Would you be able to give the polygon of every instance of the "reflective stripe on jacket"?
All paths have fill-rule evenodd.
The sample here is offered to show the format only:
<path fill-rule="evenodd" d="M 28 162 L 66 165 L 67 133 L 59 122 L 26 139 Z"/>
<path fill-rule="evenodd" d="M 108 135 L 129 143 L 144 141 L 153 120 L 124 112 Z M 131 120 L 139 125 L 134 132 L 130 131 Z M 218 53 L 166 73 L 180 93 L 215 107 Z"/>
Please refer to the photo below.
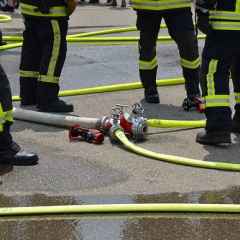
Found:
<path fill-rule="evenodd" d="M 151 10 L 155 11 L 164 10 L 169 10 L 173 9 L 186 8 L 191 7 L 191 0 L 130 0 L 130 6 L 131 4 L 132 8 L 142 10 Z"/>
<path fill-rule="evenodd" d="M 63 17 L 67 16 L 67 9 L 65 5 L 59 6 L 49 6 L 49 11 L 48 13 L 44 13 L 42 12 L 40 7 L 35 5 L 24 3 L 20 3 L 20 9 L 22 14 L 27 15 L 38 17 Z"/>
<path fill-rule="evenodd" d="M 214 10 L 211 10 L 209 15 L 210 23 L 213 29 L 216 30 L 232 30 L 239 31 L 240 29 L 240 0 L 228 1 L 222 0 L 218 0 Z"/>

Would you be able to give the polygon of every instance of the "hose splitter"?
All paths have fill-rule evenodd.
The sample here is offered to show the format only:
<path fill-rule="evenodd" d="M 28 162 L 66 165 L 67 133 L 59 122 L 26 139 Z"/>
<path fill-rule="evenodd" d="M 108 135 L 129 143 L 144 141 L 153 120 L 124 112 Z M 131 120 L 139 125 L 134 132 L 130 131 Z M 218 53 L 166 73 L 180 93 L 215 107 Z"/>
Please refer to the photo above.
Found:
<path fill-rule="evenodd" d="M 114 131 L 117 129 L 121 128 L 124 132 L 127 137 L 132 139 L 136 142 L 145 140 L 147 135 L 148 126 L 147 125 L 147 119 L 143 117 L 144 111 L 143 107 L 139 103 L 135 103 L 132 107 L 132 109 L 131 113 L 126 112 L 127 105 L 116 104 L 112 109 L 112 111 L 111 118 L 106 118 L 108 117 L 103 118 L 102 125 L 103 129 L 111 131 L 110 132 L 110 137 L 114 139 Z"/>

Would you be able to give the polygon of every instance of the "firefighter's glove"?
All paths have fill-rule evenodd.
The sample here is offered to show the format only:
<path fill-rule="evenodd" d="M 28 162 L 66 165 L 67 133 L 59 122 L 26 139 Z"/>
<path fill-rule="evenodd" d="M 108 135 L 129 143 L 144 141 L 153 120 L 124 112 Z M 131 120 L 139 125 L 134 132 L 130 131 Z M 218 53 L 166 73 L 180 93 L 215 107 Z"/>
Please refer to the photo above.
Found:
<path fill-rule="evenodd" d="M 72 13 L 73 13 L 76 8 L 78 3 L 77 0 L 66 0 L 67 9 L 67 13 L 69 17 Z"/>
<path fill-rule="evenodd" d="M 207 35 L 212 31 L 211 24 L 210 26 L 209 19 L 209 14 L 207 10 L 205 11 L 198 9 L 196 10 L 197 18 L 197 22 L 196 24 L 198 29 L 203 33 Z"/>

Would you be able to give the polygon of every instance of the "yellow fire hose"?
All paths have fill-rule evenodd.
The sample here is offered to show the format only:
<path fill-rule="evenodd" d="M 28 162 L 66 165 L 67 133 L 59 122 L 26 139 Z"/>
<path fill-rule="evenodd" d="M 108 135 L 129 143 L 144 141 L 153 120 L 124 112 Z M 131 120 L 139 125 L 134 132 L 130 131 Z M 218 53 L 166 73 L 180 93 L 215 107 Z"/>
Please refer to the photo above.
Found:
<path fill-rule="evenodd" d="M 206 120 L 183 120 L 185 121 L 179 120 L 173 120 L 155 119 L 149 119 L 147 120 L 147 124 L 149 127 L 158 128 L 204 128 L 206 124 Z"/>
<path fill-rule="evenodd" d="M 134 36 L 110 37 L 77 37 L 67 36 L 67 42 L 72 43 L 105 43 L 124 42 L 136 42 L 140 39 L 139 38 L 138 36 Z M 9 42 L 21 42 L 23 41 L 23 37 L 21 36 L 3 36 L 3 40 Z M 159 36 L 158 39 L 158 41 L 164 42 L 168 42 L 172 41 L 172 38 L 169 36 Z M 205 35 L 198 35 L 198 39 L 204 39 L 205 37 Z"/>
<path fill-rule="evenodd" d="M 131 83 L 127 83 L 117 84 L 102 86 L 86 88 L 71 90 L 60 91 L 59 95 L 60 97 L 73 96 L 79 95 L 92 94 L 108 92 L 121 91 L 126 91 L 131 90 L 138 89 L 142 88 L 142 84 L 139 82 L 135 82 Z M 182 78 L 173 78 L 171 79 L 161 79 L 156 81 L 158 87 L 159 86 L 166 86 L 182 84 L 186 81 Z M 15 101 L 19 101 L 21 97 L 17 96 L 13 96 L 12 100 Z"/>
<path fill-rule="evenodd" d="M 0 51 L 11 49 L 17 48 L 22 46 L 22 43 L 8 43 L 8 44 L 0 46 Z"/>
<path fill-rule="evenodd" d="M 122 28 L 110 29 L 104 30 L 92 32 L 81 33 L 77 34 L 71 34 L 67 36 L 67 39 L 76 38 L 88 37 L 92 36 L 101 35 L 110 34 L 121 33 L 126 32 L 137 31 L 136 27 L 124 27 L 126 28 Z M 4 36 L 4 38 L 2 38 L 6 41 L 14 41 L 18 42 L 19 41 L 23 41 L 23 37 L 21 36 Z M 0 23 L 1 21 L 1 16 L 2 16 L 3 21 L 6 19 L 10 19 L 11 21 L 11 18 L 5 15 L 1 15 L 0 15 Z M 164 28 L 166 28 L 166 25 L 161 26 Z"/>
<path fill-rule="evenodd" d="M 107 204 L 73 205 L 44 206 L 24 207 L 16 207 L 0 208 L 0 217 L 13 216 L 24 216 L 45 215 L 68 214 L 97 214 L 130 213 L 160 213 L 164 212 L 179 213 L 240 213 L 240 204 L 201 204 L 179 203 L 140 203 L 138 204 Z"/>
<path fill-rule="evenodd" d="M 240 164 L 236 164 L 221 162 L 214 162 L 199 160 L 188 158 L 171 155 L 167 155 L 159 153 L 154 152 L 140 147 L 130 142 L 121 129 L 117 129 L 113 134 L 127 149 L 131 150 L 131 151 L 143 156 L 155 159 L 172 163 L 184 165 L 188 166 L 199 167 L 204 168 L 221 170 L 234 171 L 240 171 Z"/>
<path fill-rule="evenodd" d="M 67 35 L 70 37 L 68 38 L 82 37 L 86 37 L 100 35 L 110 34 L 121 33 L 126 32 L 137 31 L 136 27 L 125 27 L 123 28 L 119 28 L 103 30 L 99 31 L 91 32 L 82 33 Z M 163 26 L 161 26 L 165 28 L 166 26 L 167 25 Z"/>

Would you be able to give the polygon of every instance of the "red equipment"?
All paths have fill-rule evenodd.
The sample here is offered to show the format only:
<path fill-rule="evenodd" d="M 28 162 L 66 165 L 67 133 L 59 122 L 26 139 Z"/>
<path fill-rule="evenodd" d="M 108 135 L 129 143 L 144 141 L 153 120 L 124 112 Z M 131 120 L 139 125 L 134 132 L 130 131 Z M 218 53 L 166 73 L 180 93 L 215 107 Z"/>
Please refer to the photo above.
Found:
<path fill-rule="evenodd" d="M 201 97 L 195 96 L 194 97 L 186 98 L 184 100 L 182 106 L 185 111 L 189 111 L 193 108 L 195 108 L 198 112 L 203 113 L 205 110 L 205 106 L 204 102 Z"/>
<path fill-rule="evenodd" d="M 104 134 L 100 131 L 96 129 L 93 129 L 81 128 L 80 125 L 75 125 L 69 129 L 69 139 L 71 142 L 74 141 L 85 141 L 89 143 L 100 144 L 104 141 Z"/>

